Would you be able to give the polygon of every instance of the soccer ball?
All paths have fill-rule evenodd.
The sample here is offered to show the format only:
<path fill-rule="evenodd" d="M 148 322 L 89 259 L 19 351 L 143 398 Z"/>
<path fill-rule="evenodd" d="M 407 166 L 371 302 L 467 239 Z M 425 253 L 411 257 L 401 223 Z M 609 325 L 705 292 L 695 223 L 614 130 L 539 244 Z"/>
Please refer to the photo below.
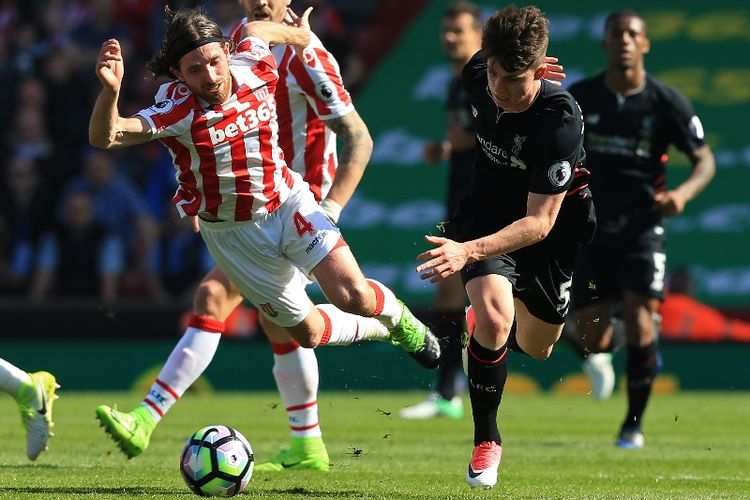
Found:
<path fill-rule="evenodd" d="M 231 497 L 242 491 L 251 479 L 254 465 L 254 456 L 251 446 L 247 440 L 239 431 L 225 425 L 214 425 L 201 428 L 189 438 L 181 454 L 180 469 L 183 478 L 190 489 L 195 493 L 202 496 L 218 496 Z"/>

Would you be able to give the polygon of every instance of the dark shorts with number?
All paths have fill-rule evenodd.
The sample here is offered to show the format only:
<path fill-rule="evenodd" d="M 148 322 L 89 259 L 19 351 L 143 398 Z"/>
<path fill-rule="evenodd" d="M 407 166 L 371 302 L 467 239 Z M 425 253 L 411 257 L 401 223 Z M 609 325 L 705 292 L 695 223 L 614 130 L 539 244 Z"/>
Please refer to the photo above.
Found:
<path fill-rule="evenodd" d="M 666 258 L 664 232 L 662 226 L 656 226 L 637 237 L 599 233 L 591 243 L 583 248 L 577 260 L 572 288 L 572 297 L 574 308 L 578 309 L 608 298 L 618 298 L 624 289 L 652 298 L 663 299 Z"/>
<path fill-rule="evenodd" d="M 479 261 L 465 266 L 460 273 L 464 285 L 474 278 L 493 274 L 506 277 L 513 286 L 513 295 L 524 303 L 531 314 L 545 322 L 553 324 L 563 324 L 569 308 L 570 300 L 570 289 L 576 255 L 582 244 L 575 242 L 557 245 L 546 245 L 542 242 L 511 253 Z"/>

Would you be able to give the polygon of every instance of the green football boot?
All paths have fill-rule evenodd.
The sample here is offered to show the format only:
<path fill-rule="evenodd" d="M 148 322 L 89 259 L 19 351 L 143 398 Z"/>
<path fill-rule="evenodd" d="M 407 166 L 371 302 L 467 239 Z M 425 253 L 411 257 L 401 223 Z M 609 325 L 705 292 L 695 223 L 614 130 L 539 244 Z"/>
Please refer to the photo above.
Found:
<path fill-rule="evenodd" d="M 53 403 L 59 397 L 54 393 L 59 386 L 54 376 L 46 371 L 29 373 L 30 382 L 22 384 L 19 388 L 16 400 L 18 404 L 22 422 L 27 434 L 27 455 L 30 460 L 35 460 L 41 452 L 47 449 L 48 438 L 54 435 L 50 430 L 54 425 L 52 418 Z"/>
<path fill-rule="evenodd" d="M 292 437 L 290 448 L 283 450 L 268 462 L 259 463 L 255 466 L 254 471 L 259 472 L 277 472 L 289 469 L 299 470 L 304 469 L 310 470 L 327 471 L 331 468 L 328 454 L 324 443 L 322 437 L 314 437 L 304 438 Z"/>
<path fill-rule="evenodd" d="M 388 340 L 394 345 L 399 345 L 412 357 L 424 367 L 430 369 L 434 369 L 439 365 L 441 353 L 441 349 L 438 340 L 434 335 L 420 320 L 415 317 L 404 303 L 399 300 L 398 302 L 402 309 L 402 314 L 398 324 L 394 327 L 389 329 L 390 333 Z"/>
<path fill-rule="evenodd" d="M 127 413 L 105 405 L 102 405 L 96 408 L 96 417 L 123 453 L 129 458 L 137 457 L 148 447 L 151 435 L 156 426 L 156 422 L 147 409 L 143 406 L 139 406 Z"/>

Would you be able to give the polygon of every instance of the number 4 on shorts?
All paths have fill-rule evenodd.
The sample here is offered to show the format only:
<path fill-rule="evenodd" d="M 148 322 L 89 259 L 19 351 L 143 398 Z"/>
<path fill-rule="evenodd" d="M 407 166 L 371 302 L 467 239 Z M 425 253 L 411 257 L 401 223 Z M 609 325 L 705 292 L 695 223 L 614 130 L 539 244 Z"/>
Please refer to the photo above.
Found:
<path fill-rule="evenodd" d="M 294 222 L 297 233 L 301 237 L 306 233 L 310 233 L 310 235 L 314 235 L 313 225 L 298 212 L 294 213 Z"/>

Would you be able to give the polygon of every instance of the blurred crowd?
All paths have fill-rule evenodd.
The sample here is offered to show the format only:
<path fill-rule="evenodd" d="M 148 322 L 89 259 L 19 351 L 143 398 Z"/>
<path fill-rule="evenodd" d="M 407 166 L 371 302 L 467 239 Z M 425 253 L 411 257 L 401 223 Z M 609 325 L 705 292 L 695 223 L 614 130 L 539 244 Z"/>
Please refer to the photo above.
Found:
<path fill-rule="evenodd" d="M 152 81 L 144 65 L 161 44 L 164 5 L 175 7 L 203 5 L 227 32 L 244 16 L 236 0 L 181 1 L 135 0 L 0 0 L 0 118 L 4 126 L 0 136 L 0 276 L 0 297 L 16 296 L 41 301 L 51 297 L 92 297 L 107 303 L 132 296 L 161 301 L 190 299 L 197 281 L 214 265 L 199 236 L 192 231 L 190 220 L 180 220 L 170 201 L 176 187 L 171 158 L 157 142 L 113 152 L 92 149 L 87 144 L 89 115 L 100 87 L 93 68 L 101 42 L 112 37 L 122 42 L 126 64 L 126 79 L 120 101 L 122 115 L 132 114 L 151 103 L 160 82 Z M 354 35 L 369 23 L 380 0 L 310 0 L 291 3 L 299 11 L 314 4 L 313 29 L 339 60 L 348 89 L 355 91 L 365 75 Z"/>

